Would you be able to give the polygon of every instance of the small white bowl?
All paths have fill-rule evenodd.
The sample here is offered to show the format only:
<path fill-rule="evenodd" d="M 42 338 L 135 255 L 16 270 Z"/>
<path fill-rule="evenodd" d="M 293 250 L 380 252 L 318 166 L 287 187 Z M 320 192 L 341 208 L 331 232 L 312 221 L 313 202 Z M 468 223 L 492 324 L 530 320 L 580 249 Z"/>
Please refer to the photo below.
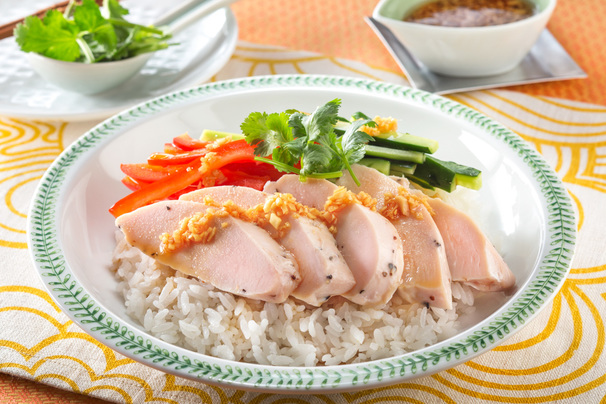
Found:
<path fill-rule="evenodd" d="M 373 18 L 388 27 L 409 51 L 430 70 L 440 74 L 462 77 L 473 77 L 494 75 L 504 73 L 514 68 L 528 53 L 545 27 L 556 5 L 556 0 L 530 0 L 539 10 L 530 17 L 516 22 L 493 26 L 477 27 L 449 27 L 429 25 L 402 21 L 407 14 L 426 0 L 380 0 L 373 12 Z"/>
<path fill-rule="evenodd" d="M 113 88 L 125 82 L 138 73 L 153 53 L 145 53 L 138 56 L 117 61 L 95 63 L 91 64 L 60 61 L 33 53 L 27 53 L 27 58 L 34 71 L 49 82 L 65 90 L 87 95 L 96 94 Z"/>

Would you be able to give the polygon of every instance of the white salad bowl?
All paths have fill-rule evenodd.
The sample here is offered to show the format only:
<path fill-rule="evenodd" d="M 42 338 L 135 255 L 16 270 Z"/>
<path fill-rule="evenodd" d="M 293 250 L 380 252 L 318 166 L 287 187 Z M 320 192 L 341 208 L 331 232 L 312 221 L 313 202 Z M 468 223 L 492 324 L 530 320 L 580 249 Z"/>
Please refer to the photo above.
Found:
<path fill-rule="evenodd" d="M 65 90 L 86 95 L 91 95 L 106 91 L 119 86 L 137 74 L 153 54 L 148 53 L 116 61 L 96 63 L 79 63 L 62 61 L 50 58 L 34 53 L 27 53 L 26 57 L 33 70 L 50 83 Z"/>
<path fill-rule="evenodd" d="M 51 84 L 68 91 L 85 95 L 93 95 L 113 89 L 126 82 L 137 74 L 145 65 L 155 52 L 150 52 L 116 61 L 99 62 L 95 63 L 69 62 L 54 59 L 32 52 L 27 52 L 26 58 L 35 72 Z M 191 25 L 196 23 L 213 12 L 229 5 L 238 0 L 208 0 L 201 3 L 196 0 L 187 0 L 153 23 L 157 26 L 166 26 L 167 32 L 175 35 Z"/>
<path fill-rule="evenodd" d="M 527 324 L 557 293 L 570 269 L 576 235 L 575 214 L 565 188 L 540 155 L 516 134 L 478 112 L 445 98 L 402 86 L 354 78 L 307 75 L 277 75 L 223 81 L 165 95 L 139 105 L 107 120 L 86 133 L 63 152 L 45 173 L 35 193 L 28 218 L 28 243 L 33 261 L 46 288 L 66 314 L 86 332 L 107 346 L 137 361 L 175 375 L 242 389 L 277 392 L 304 392 L 327 393 L 371 388 L 401 382 L 447 369 L 492 349 Z M 476 310 L 460 316 L 460 329 L 456 335 L 412 352 L 367 362 L 332 366 L 295 367 L 262 365 L 223 359 L 191 351 L 156 338 L 128 315 L 111 268 L 116 229 L 108 208 L 128 192 L 121 183 L 120 163 L 143 161 L 169 139 L 185 132 L 194 135 L 207 128 L 234 132 L 251 110 L 273 112 L 292 108 L 310 110 L 334 98 L 342 98 L 342 116 L 361 111 L 371 115 L 392 116 L 400 121 L 401 130 L 438 140 L 441 144 L 436 156 L 482 169 L 483 188 L 474 193 L 474 216 L 516 276 L 516 288 L 502 299 L 485 299 L 477 304 Z"/>
<path fill-rule="evenodd" d="M 461 77 L 474 77 L 494 75 L 504 73 L 516 67 L 530 50 L 540 36 L 556 6 L 556 0 L 528 0 L 537 7 L 537 12 L 528 18 L 516 22 L 493 26 L 475 27 L 450 27 L 429 25 L 403 21 L 403 17 L 427 0 L 380 0 L 373 12 L 373 18 L 389 28 L 408 50 L 429 69 L 436 73 Z"/>

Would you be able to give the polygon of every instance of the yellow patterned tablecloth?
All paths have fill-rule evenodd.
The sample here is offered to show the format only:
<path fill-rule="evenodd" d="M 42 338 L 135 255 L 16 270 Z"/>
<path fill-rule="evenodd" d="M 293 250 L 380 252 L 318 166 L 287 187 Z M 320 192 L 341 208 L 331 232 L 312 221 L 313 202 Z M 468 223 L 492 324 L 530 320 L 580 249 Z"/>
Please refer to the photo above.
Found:
<path fill-rule="evenodd" d="M 227 388 L 219 388 L 175 377 L 147 367 L 115 353 L 84 333 L 65 316 L 45 291 L 35 272 L 27 250 L 25 227 L 30 199 L 43 172 L 61 151 L 97 122 L 72 123 L 16 119 L 0 115 L 0 194 L 3 198 L 0 220 L 0 372 L 114 402 L 189 403 L 285 403 L 308 402 L 318 403 L 441 402 L 547 402 L 562 401 L 591 403 L 606 402 L 606 356 L 604 352 L 606 300 L 606 255 L 604 226 L 606 211 L 606 108 L 573 101 L 532 96 L 504 90 L 494 90 L 460 94 L 450 97 L 496 119 L 529 141 L 548 161 L 568 188 L 579 212 L 579 238 L 572 272 L 554 301 L 533 321 L 501 346 L 473 360 L 449 370 L 406 383 L 378 389 L 322 396 L 282 396 L 245 392 Z M 213 80 L 263 74 L 296 73 L 320 73 L 372 78 L 402 84 L 407 83 L 402 75 L 356 62 L 322 56 L 318 54 L 240 42 L 231 61 Z"/>

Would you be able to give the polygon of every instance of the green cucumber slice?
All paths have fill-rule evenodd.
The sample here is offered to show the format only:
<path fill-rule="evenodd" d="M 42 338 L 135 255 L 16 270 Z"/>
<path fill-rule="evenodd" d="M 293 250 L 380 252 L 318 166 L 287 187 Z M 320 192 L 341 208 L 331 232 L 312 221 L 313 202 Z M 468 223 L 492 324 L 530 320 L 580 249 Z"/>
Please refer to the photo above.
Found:
<path fill-rule="evenodd" d="M 403 134 L 399 133 L 394 136 L 391 136 L 387 138 L 375 137 L 374 145 L 396 149 L 417 151 L 431 154 L 438 150 L 439 143 L 435 140 L 407 134 Z"/>
<path fill-rule="evenodd" d="M 200 138 L 200 140 L 205 141 L 213 141 L 230 136 L 231 136 L 233 140 L 240 140 L 245 138 L 245 136 L 241 134 L 232 133 L 212 130 L 204 129 Z"/>
<path fill-rule="evenodd" d="M 377 158 L 368 158 L 364 157 L 357 164 L 363 165 L 368 167 L 373 168 L 385 175 L 390 175 L 391 162 L 388 160 Z"/>
<path fill-rule="evenodd" d="M 425 161 L 425 154 L 421 152 L 415 151 L 406 150 L 390 149 L 389 148 L 371 145 L 365 145 L 365 151 L 366 155 L 376 157 L 392 160 L 407 161 L 420 164 Z"/>

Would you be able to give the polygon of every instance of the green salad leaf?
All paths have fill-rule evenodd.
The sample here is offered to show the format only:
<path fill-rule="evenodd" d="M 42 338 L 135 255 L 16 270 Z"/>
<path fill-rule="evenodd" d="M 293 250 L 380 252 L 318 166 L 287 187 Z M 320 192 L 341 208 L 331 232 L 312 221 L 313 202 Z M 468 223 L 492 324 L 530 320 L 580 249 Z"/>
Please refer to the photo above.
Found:
<path fill-rule="evenodd" d="M 294 110 L 289 110 L 279 113 L 252 112 L 241 125 L 241 129 L 248 143 L 255 146 L 256 159 L 273 165 L 281 171 L 299 174 L 301 178 L 333 178 L 340 177 L 344 170 L 348 170 L 356 182 L 358 181 L 350 167 L 364 157 L 366 143 L 375 140 L 360 129 L 364 126 L 375 126 L 375 122 L 367 118 L 356 119 L 351 122 L 338 116 L 341 100 L 335 99 L 319 107 L 310 115 Z M 335 123 L 347 122 L 344 130 L 335 131 Z"/>
<path fill-rule="evenodd" d="M 106 61 L 113 61 L 136 56 L 140 54 L 165 49 L 170 45 L 166 42 L 171 37 L 170 33 L 152 26 L 145 26 L 131 23 L 123 18 L 129 12 L 115 0 L 104 0 L 102 8 L 93 0 L 83 0 L 79 5 L 72 0 L 64 13 L 54 10 L 49 11 L 42 19 L 31 15 L 15 28 L 14 35 L 22 51 L 36 53 L 61 61 L 92 63 Z"/>

